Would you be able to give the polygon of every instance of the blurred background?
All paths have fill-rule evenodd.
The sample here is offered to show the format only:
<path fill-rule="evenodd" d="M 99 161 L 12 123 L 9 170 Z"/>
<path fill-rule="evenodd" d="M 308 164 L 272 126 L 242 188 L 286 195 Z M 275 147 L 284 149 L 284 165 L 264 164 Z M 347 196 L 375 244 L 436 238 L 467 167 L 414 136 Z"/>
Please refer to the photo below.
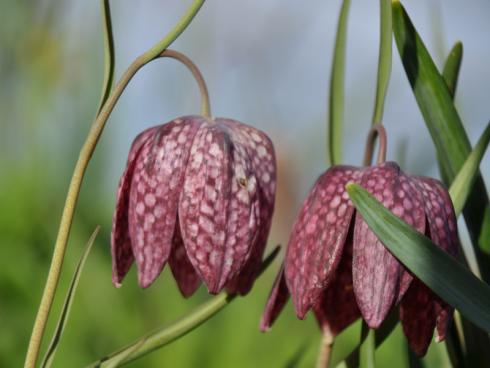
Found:
<path fill-rule="evenodd" d="M 21 0 L 1 0 L 0 21 L 0 367 L 21 367 L 47 272 L 68 183 L 81 146 L 93 118 L 99 99 L 103 69 L 102 33 L 99 1 Z M 217 0 L 207 2 L 184 34 L 171 46 L 192 58 L 200 66 L 210 89 L 213 115 L 234 118 L 266 131 L 276 144 L 279 172 L 277 202 L 270 244 L 287 244 L 289 230 L 303 198 L 319 174 L 326 169 L 326 114 L 327 88 L 340 1 Z M 112 114 L 87 173 L 74 222 L 58 295 L 51 316 L 56 316 L 82 248 L 96 225 L 103 227 L 86 265 L 54 367 L 76 367 L 85 365 L 161 325 L 171 321 L 210 298 L 202 288 L 192 299 L 183 301 L 167 268 L 155 284 L 145 291 L 138 289 L 134 267 L 119 290 L 112 286 L 109 239 L 115 192 L 133 138 L 144 128 L 184 115 L 199 112 L 199 95 L 194 81 L 184 67 L 166 58 L 149 64 L 134 78 Z M 258 333 L 258 322 L 283 253 L 246 297 L 235 301 L 205 325 L 175 343 L 129 365 L 133 367 L 254 367 L 313 366 L 321 333 L 310 316 L 305 322 L 296 320 L 290 303 L 269 333 Z M 474 144 L 489 118 L 490 52 L 488 45 L 490 4 L 483 0 L 464 2 L 453 0 L 423 2 L 406 0 L 404 4 L 439 67 L 455 40 L 464 42 L 464 55 L 456 101 L 470 138 Z M 378 1 L 352 1 L 348 33 L 344 162 L 359 165 L 374 103 L 379 30 Z M 384 118 L 389 137 L 388 159 L 397 159 L 405 170 L 417 174 L 437 176 L 434 149 L 394 47 L 392 75 Z M 112 1 L 116 54 L 116 76 L 120 75 L 129 63 L 169 31 L 192 1 L 162 0 L 132 1 Z M 400 327 L 376 353 L 378 366 L 404 366 L 407 349 Z M 429 366 L 447 366 L 444 344 L 433 344 L 425 360 Z M 346 341 L 358 339 L 358 328 L 350 329 L 337 344 L 335 355 L 346 351 Z M 483 160 L 483 176 L 489 180 L 490 159 Z M 45 344 L 56 320 L 51 318 Z"/>

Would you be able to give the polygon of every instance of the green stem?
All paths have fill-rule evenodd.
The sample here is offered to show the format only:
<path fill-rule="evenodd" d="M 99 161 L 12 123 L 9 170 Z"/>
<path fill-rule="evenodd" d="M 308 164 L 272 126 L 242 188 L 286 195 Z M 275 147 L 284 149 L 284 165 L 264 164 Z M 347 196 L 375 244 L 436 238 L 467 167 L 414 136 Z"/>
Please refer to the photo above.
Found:
<path fill-rule="evenodd" d="M 328 128 L 328 134 L 327 141 L 329 149 L 329 156 L 330 164 L 334 165 L 339 164 L 342 160 L 342 127 L 343 121 L 344 99 L 345 68 L 346 50 L 347 21 L 350 4 L 350 0 L 343 0 L 338 24 L 330 80 L 329 105 Z"/>
<path fill-rule="evenodd" d="M 140 68 L 160 55 L 184 30 L 189 24 L 206 0 L 195 0 L 178 23 L 169 34 L 149 50 L 137 58 L 124 73 L 95 119 L 80 152 L 69 187 L 54 248 L 51 264 L 40 304 L 34 324 L 25 361 L 25 368 L 35 368 L 44 332 L 57 287 L 75 209 L 85 172 L 107 120 L 115 105 L 128 83 Z"/>
<path fill-rule="evenodd" d="M 327 329 L 323 331 L 323 332 L 319 350 L 316 363 L 316 368 L 328 368 L 330 365 L 331 355 L 334 342 L 334 337 L 330 331 Z"/>
<path fill-rule="evenodd" d="M 380 43 L 378 67 L 377 84 L 375 105 L 372 120 L 372 124 L 381 123 L 383 114 L 384 105 L 388 87 L 390 77 L 392 62 L 392 19 L 391 0 L 380 0 Z"/>
<path fill-rule="evenodd" d="M 112 88 L 114 80 L 115 59 L 114 48 L 114 44 L 110 6 L 109 0 L 102 0 L 102 13 L 104 33 L 104 77 L 101 98 L 99 106 L 99 112 L 104 105 L 108 98 Z"/>
<path fill-rule="evenodd" d="M 87 368 L 94 367 L 113 367 L 125 364 L 134 360 L 176 340 L 198 327 L 216 314 L 236 298 L 236 294 L 232 295 L 223 292 L 210 300 L 199 306 L 191 312 L 176 321 L 149 334 L 89 365 Z M 278 245 L 264 260 L 259 271 L 259 275 L 263 273 L 279 253 L 280 248 Z"/>

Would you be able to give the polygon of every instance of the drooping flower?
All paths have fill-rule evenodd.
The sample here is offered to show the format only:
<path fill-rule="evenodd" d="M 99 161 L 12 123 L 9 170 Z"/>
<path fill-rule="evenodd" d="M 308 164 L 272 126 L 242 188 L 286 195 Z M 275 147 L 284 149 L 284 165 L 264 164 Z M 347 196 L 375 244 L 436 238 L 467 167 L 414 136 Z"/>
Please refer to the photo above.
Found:
<path fill-rule="evenodd" d="M 270 227 L 274 204 L 276 172 L 273 144 L 264 132 L 233 120 L 220 118 L 212 119 L 199 116 L 186 116 L 162 125 L 147 129 L 136 138 L 131 147 L 126 168 L 120 181 L 112 228 L 111 245 L 113 260 L 113 282 L 118 287 L 135 259 L 138 270 L 139 285 L 145 288 L 151 285 L 168 262 L 181 292 L 186 297 L 192 295 L 203 280 L 211 294 L 219 293 L 225 286 L 230 292 L 246 294 L 252 286 L 261 261 Z"/>
<path fill-rule="evenodd" d="M 397 216 L 422 233 L 447 252 L 455 256 L 458 250 L 458 238 L 454 210 L 448 192 L 439 181 L 429 178 L 406 175 L 395 162 L 383 162 L 370 167 L 334 166 L 327 170 L 317 181 L 304 202 L 291 233 L 284 265 L 275 282 L 261 322 L 261 329 L 266 331 L 270 327 L 291 294 L 297 315 L 301 320 L 312 308 L 320 325 L 326 332 L 335 335 L 361 316 L 371 328 L 378 328 L 394 305 L 399 305 L 400 317 L 404 331 L 413 350 L 420 355 L 424 356 L 436 327 L 438 341 L 443 340 L 452 315 L 452 309 L 406 269 L 382 244 L 353 206 L 345 189 L 347 182 L 359 183 Z"/>

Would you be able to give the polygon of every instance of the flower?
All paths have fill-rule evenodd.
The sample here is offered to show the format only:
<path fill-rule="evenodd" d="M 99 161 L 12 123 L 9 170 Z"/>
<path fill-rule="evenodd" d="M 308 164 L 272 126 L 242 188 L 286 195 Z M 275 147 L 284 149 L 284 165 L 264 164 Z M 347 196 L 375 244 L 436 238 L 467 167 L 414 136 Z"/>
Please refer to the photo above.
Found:
<path fill-rule="evenodd" d="M 347 166 L 335 166 L 326 171 L 317 181 L 304 202 L 292 230 L 284 264 L 277 278 L 267 304 L 261 323 L 261 330 L 267 330 L 275 320 L 291 293 L 297 316 L 302 320 L 312 308 L 320 325 L 326 332 L 336 335 L 361 315 L 371 329 L 379 327 L 393 306 L 399 305 L 400 320 L 411 347 L 419 355 L 424 356 L 436 327 L 438 341 L 443 340 L 452 315 L 452 309 L 406 269 L 383 245 L 353 206 L 345 189 L 348 182 L 360 184 L 378 199 L 387 208 L 451 255 L 456 256 L 458 249 L 458 238 L 454 210 L 448 192 L 439 181 L 430 178 L 406 175 L 395 162 L 386 162 L 365 168 Z"/>
<path fill-rule="evenodd" d="M 250 290 L 261 262 L 269 231 L 274 204 L 276 171 L 273 145 L 265 133 L 234 120 L 221 118 L 211 119 L 199 116 L 185 116 L 165 124 L 147 129 L 136 138 L 131 147 L 126 168 L 119 185 L 111 237 L 111 248 L 113 260 L 113 283 L 118 287 L 135 259 L 137 264 L 139 285 L 144 288 L 150 286 L 161 272 L 167 260 L 180 290 L 185 297 L 192 295 L 203 280 L 211 294 L 216 294 L 226 286 L 229 292 L 244 294 Z"/>

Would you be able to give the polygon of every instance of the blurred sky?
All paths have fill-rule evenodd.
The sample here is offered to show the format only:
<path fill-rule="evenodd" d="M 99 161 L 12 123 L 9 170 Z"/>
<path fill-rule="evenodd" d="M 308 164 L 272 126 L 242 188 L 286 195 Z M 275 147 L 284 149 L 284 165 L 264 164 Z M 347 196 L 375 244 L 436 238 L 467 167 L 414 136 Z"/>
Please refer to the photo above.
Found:
<path fill-rule="evenodd" d="M 286 243 L 289 230 L 300 203 L 318 175 L 326 169 L 326 136 L 327 92 L 335 30 L 341 1 L 239 0 L 208 0 L 187 30 L 171 47 L 185 53 L 200 67 L 209 86 L 213 115 L 234 118 L 266 131 L 275 143 L 279 162 L 278 198 L 271 243 Z M 44 194 L 52 203 L 48 216 L 39 219 L 49 237 L 53 237 L 72 169 L 95 112 L 100 92 L 103 67 L 103 55 L 99 1 L 3 0 L 0 22 L 0 194 L 6 194 L 5 178 L 29 172 L 32 186 L 49 176 L 49 191 Z M 152 63 L 139 72 L 127 88 L 110 118 L 88 173 L 81 199 L 82 203 L 103 203 L 113 209 L 116 187 L 124 166 L 131 141 L 144 128 L 184 115 L 198 113 L 200 104 L 197 86 L 186 69 L 173 60 L 163 59 Z M 452 0 L 408 1 L 403 3 L 439 67 L 455 41 L 461 40 L 464 45 L 464 56 L 459 81 L 456 102 L 471 141 L 475 142 L 490 117 L 490 106 L 487 88 L 490 84 L 490 49 L 488 45 L 490 3 L 484 0 L 460 1 Z M 366 133 L 369 128 L 374 100 L 379 31 L 378 1 L 352 0 L 348 29 L 345 144 L 344 151 L 345 163 L 360 164 Z M 393 68 L 384 117 L 389 139 L 388 159 L 399 159 L 406 171 L 437 176 L 433 147 L 394 46 L 393 53 Z M 133 59 L 166 34 L 190 4 L 190 0 L 151 0 L 141 1 L 120 0 L 111 2 L 116 50 L 116 73 L 117 79 Z M 487 156 L 483 164 L 484 177 L 489 178 L 490 160 Z M 110 227 L 110 215 L 101 220 L 106 233 Z M 81 214 L 101 219 L 102 215 L 93 210 Z"/>

